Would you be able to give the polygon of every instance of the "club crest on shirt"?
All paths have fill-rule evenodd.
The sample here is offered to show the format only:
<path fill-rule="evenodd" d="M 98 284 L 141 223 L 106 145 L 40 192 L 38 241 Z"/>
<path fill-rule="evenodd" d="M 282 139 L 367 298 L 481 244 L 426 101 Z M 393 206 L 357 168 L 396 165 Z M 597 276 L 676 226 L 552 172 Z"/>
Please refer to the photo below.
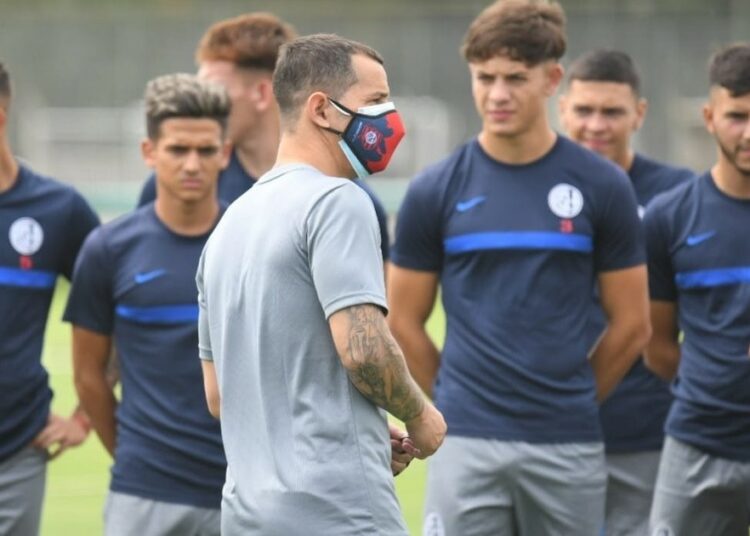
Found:
<path fill-rule="evenodd" d="M 29 256 L 39 251 L 43 243 L 44 237 L 44 233 L 40 224 L 34 219 L 30 217 L 22 217 L 17 219 L 10 225 L 9 232 L 9 239 L 11 244 L 15 251 L 24 256 Z"/>
<path fill-rule="evenodd" d="M 580 214 L 584 204 L 583 196 L 580 190 L 576 187 L 566 183 L 559 183 L 550 190 L 547 199 L 550 210 L 558 217 L 566 219 L 571 219 Z"/>

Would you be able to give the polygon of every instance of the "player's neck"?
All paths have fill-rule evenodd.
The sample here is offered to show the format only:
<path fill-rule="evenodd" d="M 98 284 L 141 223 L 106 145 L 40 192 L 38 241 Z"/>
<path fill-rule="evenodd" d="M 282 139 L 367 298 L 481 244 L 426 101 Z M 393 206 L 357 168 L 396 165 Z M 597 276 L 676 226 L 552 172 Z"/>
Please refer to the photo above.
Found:
<path fill-rule="evenodd" d="M 732 164 L 722 157 L 714 166 L 711 170 L 711 174 L 718 189 L 730 197 L 746 200 L 750 200 L 750 175 L 742 173 Z"/>
<path fill-rule="evenodd" d="M 19 167 L 17 162 L 13 155 L 7 142 L 4 138 L 0 138 L 0 193 L 9 190 L 15 183 L 18 177 Z"/>
<path fill-rule="evenodd" d="M 338 145 L 331 145 L 324 143 L 323 139 L 311 132 L 303 133 L 298 130 L 293 133 L 286 133 L 281 139 L 278 151 L 278 156 L 274 165 L 277 167 L 289 164 L 300 163 L 310 165 L 326 175 L 334 177 L 345 177 L 346 175 L 343 171 L 345 160 Z"/>
<path fill-rule="evenodd" d="M 215 194 L 203 200 L 192 203 L 187 203 L 166 194 L 158 195 L 154 205 L 156 214 L 160 221 L 174 233 L 185 236 L 199 236 L 207 233 L 214 227 L 219 214 L 219 205 Z"/>
<path fill-rule="evenodd" d="M 557 134 L 550 128 L 548 124 L 544 123 L 543 127 L 536 128 L 516 136 L 498 136 L 483 130 L 479 135 L 478 140 L 481 147 L 492 158 L 506 164 L 521 165 L 531 163 L 541 158 L 551 150 L 557 140 Z"/>
<path fill-rule="evenodd" d="M 240 163 L 247 173 L 256 178 L 260 177 L 272 167 L 276 159 L 279 143 L 279 129 L 278 120 L 267 120 L 255 127 L 252 133 L 248 133 L 234 143 L 234 150 Z"/>
<path fill-rule="evenodd" d="M 628 149 L 625 153 L 614 158 L 613 161 L 616 164 L 628 174 L 632 168 L 635 157 L 635 153 L 632 149 Z"/>

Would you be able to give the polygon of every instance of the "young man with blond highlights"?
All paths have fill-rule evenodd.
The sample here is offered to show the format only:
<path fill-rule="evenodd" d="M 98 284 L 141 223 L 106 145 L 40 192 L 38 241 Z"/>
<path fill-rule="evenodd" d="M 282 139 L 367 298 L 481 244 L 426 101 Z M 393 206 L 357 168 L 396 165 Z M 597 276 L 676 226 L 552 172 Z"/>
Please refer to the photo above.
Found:
<path fill-rule="evenodd" d="M 149 82 L 145 93 L 147 137 L 142 143 L 143 160 L 154 170 L 158 185 L 156 201 L 100 227 L 87 238 L 77 263 L 64 319 L 73 324 L 73 359 L 75 383 L 81 400 L 104 447 L 114 459 L 105 513 L 105 536 L 154 535 L 218 536 L 220 532 L 220 504 L 226 466 L 219 423 L 212 418 L 201 395 L 202 377 L 197 352 L 198 337 L 197 326 L 198 313 L 194 277 L 200 255 L 208 237 L 223 212 L 215 194 L 218 175 L 228 162 L 230 147 L 224 136 L 231 103 L 223 87 L 183 74 L 162 76 Z M 120 360 L 122 397 L 118 402 L 107 376 L 107 363 L 113 346 Z"/>
<path fill-rule="evenodd" d="M 47 373 L 41 361 L 45 327 L 58 275 L 71 278 L 76 257 L 87 234 L 99 224 L 98 218 L 84 199 L 73 188 L 38 174 L 16 159 L 9 144 L 8 130 L 11 101 L 11 86 L 9 72 L 0 63 L 0 236 L 0 365 L 0 534 L 7 536 L 34 536 L 38 534 L 45 487 L 47 462 L 68 448 L 79 445 L 87 436 L 89 429 L 88 418 L 78 409 L 69 419 L 50 412 L 52 396 Z"/>
<path fill-rule="evenodd" d="M 385 169 L 405 130 L 392 101 L 382 57 L 369 46 L 333 35 L 311 35 L 284 45 L 273 79 L 282 119 L 282 136 L 276 166 L 229 209 L 206 246 L 197 275 L 200 309 L 200 348 L 209 407 L 222 422 L 228 466 L 222 513 L 223 534 L 407 535 L 393 485 L 388 427 L 385 410 L 404 422 L 416 455 L 427 457 L 438 448 L 445 432 L 444 419 L 429 401 L 425 401 L 385 323 L 386 301 L 376 218 L 368 197 L 350 181 L 361 167 L 371 173 Z"/>
<path fill-rule="evenodd" d="M 391 327 L 417 380 L 445 415 L 449 432 L 444 445 L 429 464 L 424 526 L 426 534 L 554 534 L 599 535 L 603 522 L 606 473 L 597 402 L 605 398 L 630 368 L 649 336 L 645 257 L 636 201 L 626 175 L 611 163 L 552 131 L 545 108 L 564 75 L 559 60 L 566 48 L 564 13 L 559 4 L 506 0 L 488 6 L 470 26 L 462 48 L 471 76 L 473 98 L 483 124 L 479 136 L 413 179 L 400 211 L 388 283 Z M 593 285 L 597 284 L 607 320 L 606 331 L 590 353 L 585 335 Z M 440 354 L 424 327 L 440 285 L 447 322 L 445 346 Z"/>
<path fill-rule="evenodd" d="M 674 399 L 666 421 L 666 437 L 656 482 L 650 524 L 653 536 L 744 536 L 750 527 L 750 250 L 746 229 L 750 228 L 750 42 L 725 47 L 712 57 L 710 68 L 710 95 L 703 112 L 706 127 L 717 143 L 717 162 L 708 172 L 658 197 L 648 206 L 644 220 L 648 251 L 653 337 L 645 353 L 646 364 L 657 374 L 672 382 Z"/>
<path fill-rule="evenodd" d="M 640 78 L 633 61 L 626 53 L 615 50 L 594 50 L 576 59 L 569 68 L 565 92 L 559 100 L 561 122 L 571 139 L 614 162 L 627 173 L 634 189 L 641 213 L 653 197 L 680 184 L 694 175 L 692 171 L 667 165 L 635 152 L 631 143 L 632 137 L 641 126 L 646 116 L 647 102 L 641 95 Z M 619 385 L 600 407 L 600 417 L 605 445 L 608 477 L 604 535 L 609 536 L 640 536 L 648 533 L 648 519 L 664 436 L 664 422 L 672 400 L 667 382 L 650 372 L 639 358 Z M 592 345 L 606 327 L 606 320 L 596 297 L 587 333 Z"/>

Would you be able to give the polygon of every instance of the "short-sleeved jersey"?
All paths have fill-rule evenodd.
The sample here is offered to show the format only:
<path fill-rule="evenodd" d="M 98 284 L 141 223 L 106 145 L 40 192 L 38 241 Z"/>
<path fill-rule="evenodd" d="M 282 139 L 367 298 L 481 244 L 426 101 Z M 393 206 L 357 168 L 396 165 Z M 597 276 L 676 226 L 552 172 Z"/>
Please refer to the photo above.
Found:
<path fill-rule="evenodd" d="M 148 499 L 208 508 L 219 508 L 226 464 L 223 453 L 219 423 L 208 413 L 197 349 L 197 329 L 198 309 L 194 277 L 200 255 L 208 236 L 181 236 L 168 229 L 156 216 L 152 203 L 102 226 L 90 234 L 80 253 L 64 318 L 75 325 L 113 338 L 120 365 L 122 396 L 116 412 L 117 438 L 111 484 L 111 490 Z"/>
<path fill-rule="evenodd" d="M 631 369 L 612 393 L 600 407 L 600 416 L 606 449 L 613 453 L 633 452 L 660 449 L 663 442 L 663 426 L 672 400 L 668 383 L 662 380 L 647 369 L 640 356 Z M 658 194 L 669 190 L 694 176 L 693 172 L 684 168 L 673 167 L 636 154 L 628 174 L 635 191 L 639 207 L 639 214 L 643 215 L 644 207 Z M 606 327 L 606 320 L 598 301 L 598 294 L 595 290 L 592 318 L 589 328 L 589 339 L 593 345 Z"/>
<path fill-rule="evenodd" d="M 235 150 L 233 150 L 227 167 L 220 173 L 218 184 L 218 198 L 228 205 L 238 198 L 255 184 L 256 179 L 246 172 L 238 158 Z M 354 180 L 353 182 L 362 188 L 372 200 L 376 213 L 381 236 L 381 250 L 384 260 L 388 260 L 389 250 L 389 234 L 386 210 L 376 194 L 364 180 Z M 138 203 L 139 207 L 153 201 L 156 196 L 156 186 L 155 177 L 152 173 L 144 185 L 140 195 Z"/>
<path fill-rule="evenodd" d="M 41 363 L 41 357 L 45 326 L 57 276 L 71 277 L 76 256 L 87 234 L 99 223 L 98 218 L 84 199 L 72 188 L 35 173 L 21 165 L 16 181 L 10 189 L 0 194 L 0 319 L 0 434 L 0 463 L 29 444 L 47 423 L 52 392 L 48 385 L 48 376 Z"/>
<path fill-rule="evenodd" d="M 445 160 L 427 169 L 412 181 L 399 213 L 392 263 L 405 268 L 439 273 L 447 328 L 435 390 L 435 401 L 448 421 L 448 434 L 540 443 L 597 441 L 601 438 L 593 374 L 587 358 L 588 342 L 585 336 L 591 303 L 591 292 L 598 272 L 627 268 L 646 262 L 634 193 L 625 174 L 613 164 L 559 135 L 555 144 L 545 156 L 527 165 L 508 165 L 490 158 L 474 139 Z"/>
<path fill-rule="evenodd" d="M 214 361 L 221 396 L 223 433 L 228 466 L 221 522 L 238 534 L 295 534 L 304 526 L 305 533 L 347 535 L 406 535 L 390 472 L 390 448 L 385 413 L 364 397 L 352 384 L 334 345 L 328 319 L 336 311 L 364 303 L 386 308 L 378 228 L 371 201 L 350 180 L 329 177 L 306 165 L 289 165 L 274 169 L 262 177 L 251 191 L 231 205 L 206 246 L 197 275 L 200 308 L 200 356 Z"/>
<path fill-rule="evenodd" d="M 649 285 L 652 300 L 675 302 L 678 312 L 678 323 L 684 335 L 678 372 L 671 391 L 675 398 L 668 415 L 665 430 L 667 434 L 713 455 L 745 462 L 750 462 L 750 248 L 747 235 L 750 224 L 750 201 L 729 197 L 718 189 L 709 172 L 655 199 L 648 207 L 644 220 L 649 260 Z"/>

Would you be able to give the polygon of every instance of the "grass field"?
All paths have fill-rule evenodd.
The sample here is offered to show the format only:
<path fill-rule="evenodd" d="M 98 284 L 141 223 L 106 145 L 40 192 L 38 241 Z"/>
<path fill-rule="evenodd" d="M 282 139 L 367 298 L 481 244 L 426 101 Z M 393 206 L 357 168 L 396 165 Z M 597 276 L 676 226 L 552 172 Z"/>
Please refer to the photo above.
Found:
<path fill-rule="evenodd" d="M 102 508 L 109 481 L 110 459 L 93 433 L 80 448 L 69 450 L 49 465 L 46 498 L 42 523 L 42 536 L 93 535 L 102 534 Z M 57 289 L 47 329 L 43 361 L 48 370 L 54 392 L 53 411 L 66 415 L 72 411 L 76 403 L 72 379 L 70 352 L 70 327 L 60 321 L 67 291 L 67 284 L 60 284 Z M 421 534 L 421 516 L 426 465 L 418 460 L 411 464 L 407 471 L 396 479 L 396 485 L 403 512 L 412 535 Z M 436 308 L 429 325 L 430 333 L 442 343 L 444 321 L 440 308 Z"/>

